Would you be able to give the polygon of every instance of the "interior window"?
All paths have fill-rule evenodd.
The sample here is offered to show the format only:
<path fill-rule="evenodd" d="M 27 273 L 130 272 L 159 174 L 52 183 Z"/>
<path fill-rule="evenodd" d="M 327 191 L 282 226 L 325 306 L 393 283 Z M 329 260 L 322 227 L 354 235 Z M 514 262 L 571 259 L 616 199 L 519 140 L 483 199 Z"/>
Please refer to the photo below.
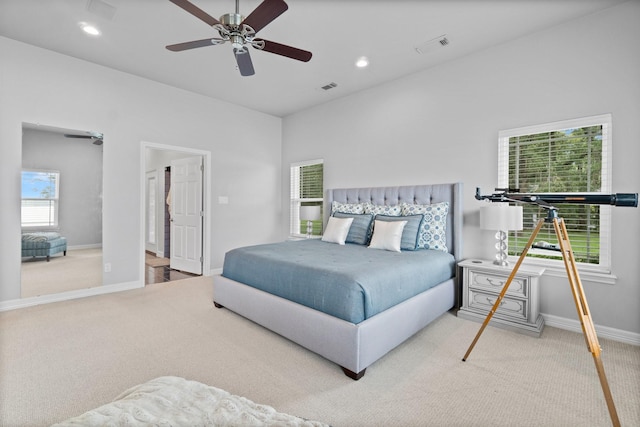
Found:
<path fill-rule="evenodd" d="M 322 235 L 322 227 L 323 185 L 323 160 L 311 160 L 313 161 L 301 162 L 292 164 L 290 170 L 290 235 L 297 236 L 307 235 L 308 220 L 301 220 L 300 211 L 300 206 L 315 206 L 319 207 L 320 214 L 318 218 L 311 220 L 311 235 L 319 236 Z"/>
<path fill-rule="evenodd" d="M 611 115 L 603 115 L 503 131 L 499 135 L 499 187 L 516 189 L 523 193 L 610 193 L 610 157 L 608 153 L 611 145 Z M 565 222 L 576 261 L 581 264 L 600 267 L 608 272 L 610 268 L 610 206 L 587 204 L 563 204 L 558 206 L 558 212 Z M 509 255 L 520 255 L 539 219 L 546 216 L 547 211 L 534 204 L 523 204 L 523 230 L 509 232 Z M 545 224 L 535 240 L 553 243 L 558 243 L 552 224 Z M 561 254 L 543 250 L 530 249 L 528 257 L 540 259 L 562 260 Z"/>
<path fill-rule="evenodd" d="M 36 170 L 23 170 L 21 182 L 22 193 L 21 212 L 21 223 L 23 228 L 39 228 L 43 229 L 56 228 L 58 224 L 59 198 L 59 186 L 60 174 L 58 171 Z"/>

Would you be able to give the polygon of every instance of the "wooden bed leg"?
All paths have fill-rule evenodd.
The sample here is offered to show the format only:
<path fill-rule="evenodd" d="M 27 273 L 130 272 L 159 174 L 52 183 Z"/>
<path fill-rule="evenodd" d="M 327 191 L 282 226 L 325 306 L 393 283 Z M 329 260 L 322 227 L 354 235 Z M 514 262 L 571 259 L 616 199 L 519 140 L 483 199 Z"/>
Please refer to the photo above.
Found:
<path fill-rule="evenodd" d="M 224 308 L 224 306 L 220 304 L 216 303 L 218 302 L 213 301 L 215 307 L 220 309 Z"/>
<path fill-rule="evenodd" d="M 357 373 L 354 372 L 346 368 L 342 367 L 341 367 L 345 375 L 352 379 L 357 381 L 363 377 L 366 371 L 366 368 L 361 371 Z"/>
<path fill-rule="evenodd" d="M 48 254 L 46 257 L 46 261 L 49 262 L 50 261 L 50 257 Z"/>

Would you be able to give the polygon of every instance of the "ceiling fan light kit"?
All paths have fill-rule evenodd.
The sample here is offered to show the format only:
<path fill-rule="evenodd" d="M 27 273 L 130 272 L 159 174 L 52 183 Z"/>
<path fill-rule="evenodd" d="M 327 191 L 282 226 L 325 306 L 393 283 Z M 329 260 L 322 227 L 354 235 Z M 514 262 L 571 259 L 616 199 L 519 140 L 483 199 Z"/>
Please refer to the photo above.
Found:
<path fill-rule="evenodd" d="M 229 13 L 221 16 L 219 20 L 214 18 L 187 0 L 170 0 L 170 1 L 217 30 L 219 37 L 175 44 L 166 46 L 168 50 L 175 52 L 230 42 L 241 76 L 249 76 L 255 74 L 251 58 L 249 53 L 248 46 L 261 50 L 304 62 L 308 62 L 312 56 L 311 52 L 256 37 L 256 33 L 263 28 L 288 9 L 287 4 L 282 0 L 265 0 L 252 12 L 246 18 L 239 13 L 239 0 L 236 0 L 236 13 Z"/>

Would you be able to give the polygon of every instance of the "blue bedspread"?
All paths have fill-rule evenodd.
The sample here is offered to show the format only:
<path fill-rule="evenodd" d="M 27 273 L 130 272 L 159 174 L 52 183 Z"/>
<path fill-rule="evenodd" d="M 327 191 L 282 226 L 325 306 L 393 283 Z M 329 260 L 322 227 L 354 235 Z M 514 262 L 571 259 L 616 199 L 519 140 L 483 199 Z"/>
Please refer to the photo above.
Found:
<path fill-rule="evenodd" d="M 442 251 L 430 250 L 398 252 L 370 249 L 365 246 L 353 244 L 339 245 L 312 239 L 246 247 L 232 250 L 226 254 L 223 269 L 223 276 L 334 316 L 353 323 L 358 323 L 377 314 L 454 276 L 455 262 L 453 255 Z"/>

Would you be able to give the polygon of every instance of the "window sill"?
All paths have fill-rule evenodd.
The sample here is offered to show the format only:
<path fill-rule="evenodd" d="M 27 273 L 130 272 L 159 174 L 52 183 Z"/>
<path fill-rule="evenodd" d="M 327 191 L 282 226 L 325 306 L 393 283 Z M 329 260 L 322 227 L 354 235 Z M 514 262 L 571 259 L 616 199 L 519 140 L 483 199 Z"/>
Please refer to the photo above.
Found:
<path fill-rule="evenodd" d="M 288 240 L 306 240 L 307 238 L 307 236 L 306 235 L 302 235 L 292 234 L 293 235 L 289 235 Z M 308 239 L 320 239 L 323 237 L 320 235 L 313 235 Z"/>
<path fill-rule="evenodd" d="M 578 271 L 581 281 L 586 281 L 608 285 L 615 285 L 617 281 L 617 276 L 607 270 L 600 268 L 587 266 L 578 264 Z M 532 258 L 528 258 L 522 263 L 525 265 L 541 267 L 545 268 L 544 276 L 567 278 L 567 273 L 563 261 L 548 260 L 544 260 Z M 517 262 L 518 257 L 509 257 L 510 264 L 513 265 Z"/>
<path fill-rule="evenodd" d="M 22 232 L 57 232 L 61 229 L 57 226 L 22 226 L 21 229 Z"/>

